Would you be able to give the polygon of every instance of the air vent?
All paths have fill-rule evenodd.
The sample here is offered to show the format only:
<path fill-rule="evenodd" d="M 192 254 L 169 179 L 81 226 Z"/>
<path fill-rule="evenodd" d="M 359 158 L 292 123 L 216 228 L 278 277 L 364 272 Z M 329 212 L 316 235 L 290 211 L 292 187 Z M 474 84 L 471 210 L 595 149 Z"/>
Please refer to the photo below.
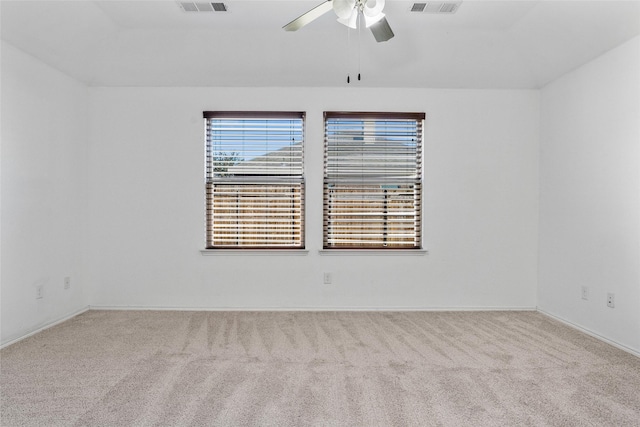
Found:
<path fill-rule="evenodd" d="M 212 6 L 215 12 L 226 12 L 227 10 L 227 8 L 225 4 L 223 3 L 211 3 Z"/>
<path fill-rule="evenodd" d="M 193 3 L 187 3 L 181 2 L 180 5 L 185 12 L 197 12 L 198 10 L 195 4 Z"/>
<path fill-rule="evenodd" d="M 455 3 L 443 3 L 439 10 L 439 13 L 454 13 L 457 9 L 459 4 Z"/>
<path fill-rule="evenodd" d="M 180 7 L 186 12 L 227 12 L 228 9 L 224 3 L 200 2 L 179 2 Z"/>
<path fill-rule="evenodd" d="M 440 14 L 451 14 L 455 13 L 458 9 L 462 2 L 463 1 L 446 1 L 448 2 L 436 1 L 438 2 L 418 3 L 414 3 L 411 8 L 411 12 L 423 13 Z"/>

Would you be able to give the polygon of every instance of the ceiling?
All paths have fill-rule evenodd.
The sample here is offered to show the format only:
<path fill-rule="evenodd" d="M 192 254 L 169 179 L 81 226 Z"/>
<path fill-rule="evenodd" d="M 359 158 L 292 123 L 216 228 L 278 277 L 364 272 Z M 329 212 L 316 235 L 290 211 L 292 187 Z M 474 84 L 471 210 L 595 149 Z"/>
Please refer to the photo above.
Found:
<path fill-rule="evenodd" d="M 323 0 L 226 0 L 228 12 L 184 12 L 176 1 L 3 1 L 0 5 L 2 39 L 88 85 L 101 86 L 347 86 L 346 76 L 351 74 L 351 86 L 439 88 L 538 88 L 624 42 L 640 33 L 640 0 L 622 1 L 518 1 L 464 0 L 455 14 L 442 15 L 410 12 L 413 1 L 388 0 L 384 10 L 396 36 L 387 42 L 377 44 L 369 31 L 348 33 L 331 12 L 296 32 L 284 32 L 281 27 Z M 361 82 L 353 78 L 359 70 L 363 76 Z"/>

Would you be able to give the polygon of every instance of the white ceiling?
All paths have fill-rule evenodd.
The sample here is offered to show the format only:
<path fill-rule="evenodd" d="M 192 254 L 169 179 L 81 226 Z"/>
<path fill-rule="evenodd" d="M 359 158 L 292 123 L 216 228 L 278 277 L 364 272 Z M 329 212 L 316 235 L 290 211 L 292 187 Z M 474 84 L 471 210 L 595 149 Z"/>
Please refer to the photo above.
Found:
<path fill-rule="evenodd" d="M 358 55 L 358 33 L 352 31 L 349 45 L 346 27 L 337 23 L 332 11 L 297 32 L 284 32 L 282 26 L 323 0 L 227 0 L 228 13 L 186 13 L 173 1 L 4 1 L 0 3 L 2 39 L 81 81 L 94 86 L 344 86 L 349 72 L 354 86 L 387 87 L 476 88 L 538 88 L 640 33 L 640 0 L 614 1 L 518 1 L 465 0 L 454 15 L 442 15 L 410 13 L 412 1 L 388 0 L 384 10 L 396 36 L 388 42 L 377 44 L 368 30 L 362 31 Z M 363 81 L 354 81 L 359 67 Z"/>

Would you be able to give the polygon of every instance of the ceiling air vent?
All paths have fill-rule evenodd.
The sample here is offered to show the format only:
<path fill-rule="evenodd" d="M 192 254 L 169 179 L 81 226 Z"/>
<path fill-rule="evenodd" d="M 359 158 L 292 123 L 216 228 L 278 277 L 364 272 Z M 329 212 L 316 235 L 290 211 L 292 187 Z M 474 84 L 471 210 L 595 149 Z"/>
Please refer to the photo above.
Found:
<path fill-rule="evenodd" d="M 223 3 L 211 3 L 212 6 L 215 12 L 226 12 L 227 10 L 227 8 L 225 4 Z"/>
<path fill-rule="evenodd" d="M 228 7 L 223 3 L 201 2 L 179 2 L 180 7 L 186 12 L 226 12 Z"/>
<path fill-rule="evenodd" d="M 411 12 L 425 13 L 438 14 L 452 14 L 456 12 L 460 5 L 461 5 L 462 1 L 447 1 L 445 2 L 439 1 L 435 2 L 419 3 L 414 3 L 411 8 Z"/>

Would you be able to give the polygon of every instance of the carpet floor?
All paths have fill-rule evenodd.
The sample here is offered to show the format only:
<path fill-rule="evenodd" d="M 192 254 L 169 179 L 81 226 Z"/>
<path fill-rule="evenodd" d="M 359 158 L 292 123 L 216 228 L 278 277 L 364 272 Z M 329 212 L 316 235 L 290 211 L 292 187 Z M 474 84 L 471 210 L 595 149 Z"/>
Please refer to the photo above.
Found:
<path fill-rule="evenodd" d="M 640 359 L 535 312 L 179 312 L 157 311 L 90 311 L 3 349 L 0 353 L 0 425 L 5 426 L 640 426 Z"/>

